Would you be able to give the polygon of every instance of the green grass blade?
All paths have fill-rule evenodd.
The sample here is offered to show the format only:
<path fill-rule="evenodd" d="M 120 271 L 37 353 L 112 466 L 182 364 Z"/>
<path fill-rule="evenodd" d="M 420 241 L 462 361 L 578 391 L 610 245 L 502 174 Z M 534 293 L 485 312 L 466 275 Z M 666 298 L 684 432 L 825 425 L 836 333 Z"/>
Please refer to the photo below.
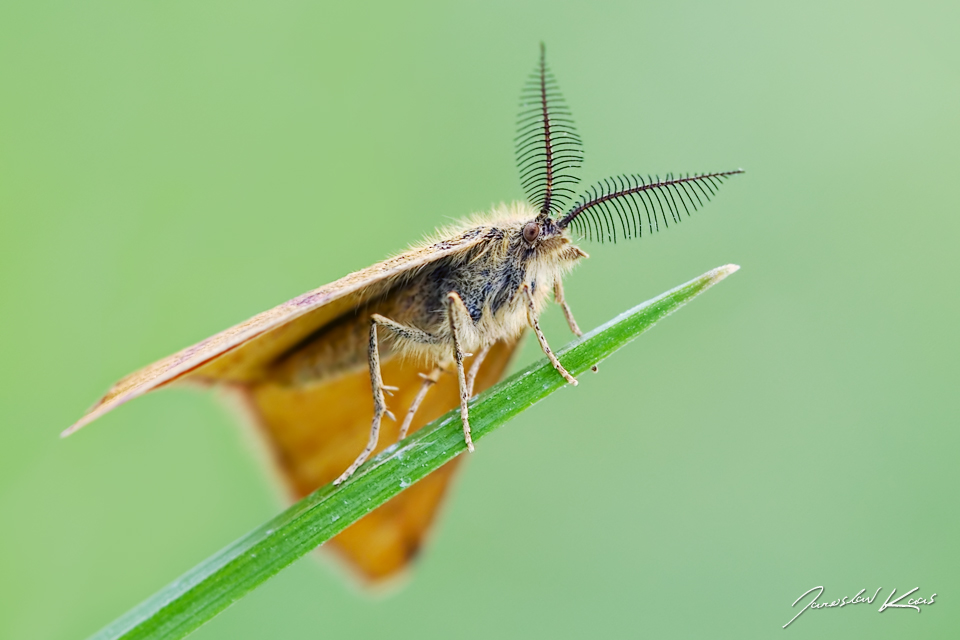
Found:
<path fill-rule="evenodd" d="M 265 524 L 209 558 L 93 636 L 100 640 L 120 638 L 182 638 L 286 567 L 404 489 L 466 450 L 458 411 L 451 411 L 362 466 L 357 473 L 339 488 L 322 487 Z M 739 267 L 727 264 L 625 312 L 557 352 L 562 364 L 574 375 L 582 373 L 629 342 Z M 566 384 L 545 358 L 485 392 L 471 403 L 470 416 L 474 441 L 481 440 L 510 419 Z"/>

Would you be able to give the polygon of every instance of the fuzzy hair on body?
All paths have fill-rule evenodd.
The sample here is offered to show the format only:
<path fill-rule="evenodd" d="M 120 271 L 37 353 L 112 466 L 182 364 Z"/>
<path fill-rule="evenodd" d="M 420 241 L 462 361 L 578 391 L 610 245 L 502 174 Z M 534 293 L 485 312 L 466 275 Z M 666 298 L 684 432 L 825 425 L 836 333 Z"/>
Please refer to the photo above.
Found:
<path fill-rule="evenodd" d="M 480 238 L 479 242 L 414 271 L 401 274 L 377 285 L 371 302 L 346 314 L 305 339 L 277 359 L 272 374 L 292 386 L 317 383 L 367 366 L 369 321 L 372 314 L 379 314 L 402 325 L 417 329 L 437 339 L 431 343 L 405 340 L 396 333 L 384 331 L 379 343 L 381 360 L 397 357 L 415 359 L 420 366 L 449 365 L 453 357 L 450 313 L 444 299 L 451 292 L 458 293 L 472 322 L 462 324 L 458 341 L 466 352 L 477 352 L 499 341 L 517 339 L 528 325 L 528 306 L 522 291 L 525 284 L 532 295 L 536 316 L 540 315 L 556 285 L 586 254 L 559 229 L 546 227 L 531 243 L 523 237 L 524 226 L 536 219 L 538 212 L 525 202 L 498 206 L 490 214 L 473 217 L 455 226 L 446 227 L 430 238 L 412 247 L 410 251 L 431 251 L 434 246 L 454 239 L 465 240 Z"/>

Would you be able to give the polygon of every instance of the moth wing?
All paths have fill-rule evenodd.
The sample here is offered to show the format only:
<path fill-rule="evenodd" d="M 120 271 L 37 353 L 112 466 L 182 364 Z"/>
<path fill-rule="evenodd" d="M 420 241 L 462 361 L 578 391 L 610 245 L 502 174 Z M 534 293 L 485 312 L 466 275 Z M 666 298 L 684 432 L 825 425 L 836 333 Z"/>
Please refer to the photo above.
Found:
<path fill-rule="evenodd" d="M 62 433 L 64 437 L 120 405 L 161 386 L 183 380 L 207 383 L 218 382 L 247 382 L 256 379 L 265 365 L 307 336 L 347 311 L 377 296 L 403 277 L 432 262 L 477 244 L 483 239 L 478 228 L 455 238 L 413 249 L 299 296 L 135 372 L 118 381 L 83 417 Z"/>
<path fill-rule="evenodd" d="M 369 372 L 365 369 L 321 383 L 297 388 L 281 385 L 266 379 L 238 386 L 240 398 L 257 429 L 268 443 L 274 465 L 291 497 L 298 499 L 335 479 L 355 458 L 367 442 L 373 409 Z M 422 544 L 457 466 L 458 460 L 453 460 L 362 518 L 332 539 L 329 545 L 364 577 L 374 581 L 389 577 L 404 569 L 416 555 Z M 415 360 L 394 358 L 381 364 L 385 384 L 400 388 L 387 402 L 401 421 L 421 386 L 420 367 Z M 460 404 L 457 375 L 444 374 L 430 390 L 411 424 L 411 433 Z M 479 392 L 496 383 L 506 371 L 517 342 L 494 344 L 480 369 L 475 384 L 475 391 Z M 383 420 L 376 453 L 396 442 L 400 424 Z"/>

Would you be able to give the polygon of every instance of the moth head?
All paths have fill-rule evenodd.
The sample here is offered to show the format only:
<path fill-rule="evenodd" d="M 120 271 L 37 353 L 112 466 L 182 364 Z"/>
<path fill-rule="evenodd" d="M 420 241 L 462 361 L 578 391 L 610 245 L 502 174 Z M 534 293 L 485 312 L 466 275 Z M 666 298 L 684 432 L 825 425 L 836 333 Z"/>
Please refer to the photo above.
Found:
<path fill-rule="evenodd" d="M 520 224 L 516 232 L 519 237 L 517 243 L 522 255 L 528 259 L 537 258 L 548 260 L 574 261 L 589 256 L 572 243 L 571 239 L 564 229 L 559 226 L 556 221 L 541 212 L 534 218 Z"/>

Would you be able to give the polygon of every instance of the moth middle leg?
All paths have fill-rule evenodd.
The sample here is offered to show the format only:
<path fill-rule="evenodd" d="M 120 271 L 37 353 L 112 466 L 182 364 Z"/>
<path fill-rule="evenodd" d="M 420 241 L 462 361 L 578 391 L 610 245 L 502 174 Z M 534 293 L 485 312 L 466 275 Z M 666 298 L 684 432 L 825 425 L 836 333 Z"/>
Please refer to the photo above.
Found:
<path fill-rule="evenodd" d="M 469 378 L 465 372 L 463 364 L 464 354 L 462 347 L 463 328 L 473 321 L 463 301 L 456 292 L 450 292 L 447 296 L 446 303 L 454 351 L 454 359 L 457 369 L 460 400 L 460 410 L 464 436 L 468 451 L 473 452 L 475 448 L 472 439 L 468 416 L 468 404 L 472 391 L 473 379 L 476 374 L 472 366 Z M 486 349 L 479 356 L 486 357 Z"/>
<path fill-rule="evenodd" d="M 441 374 L 444 372 L 444 368 L 438 364 L 429 374 L 419 374 L 423 381 L 419 390 L 409 408 L 399 432 L 398 440 L 402 440 L 406 437 L 415 415 L 431 387 L 437 383 Z"/>
<path fill-rule="evenodd" d="M 447 368 L 450 363 L 437 365 L 429 374 L 419 373 L 423 381 L 420 388 L 411 405 L 405 417 L 399 433 L 398 440 L 402 440 L 406 437 L 415 415 L 430 389 L 438 382 L 440 375 L 447 372 Z M 466 384 L 468 397 L 473 397 L 474 384 L 480 368 L 493 345 L 487 345 L 475 356 L 470 368 L 466 375 Z"/>
<path fill-rule="evenodd" d="M 488 355 L 493 345 L 487 345 L 476 355 L 466 376 L 466 384 L 468 396 L 473 397 L 474 384 L 480 368 L 487 355 Z"/>
<path fill-rule="evenodd" d="M 393 389 L 383 384 L 381 371 L 377 331 L 380 326 L 391 330 L 400 338 L 418 343 L 435 345 L 443 342 L 440 338 L 416 328 L 398 323 L 378 314 L 371 314 L 368 355 L 371 385 L 373 395 L 374 411 L 368 443 L 356 460 L 333 482 L 335 486 L 340 484 L 350 477 L 362 463 L 366 461 L 377 445 L 382 417 L 386 415 L 394 419 L 393 415 L 387 409 L 384 394 L 385 390 Z"/>

